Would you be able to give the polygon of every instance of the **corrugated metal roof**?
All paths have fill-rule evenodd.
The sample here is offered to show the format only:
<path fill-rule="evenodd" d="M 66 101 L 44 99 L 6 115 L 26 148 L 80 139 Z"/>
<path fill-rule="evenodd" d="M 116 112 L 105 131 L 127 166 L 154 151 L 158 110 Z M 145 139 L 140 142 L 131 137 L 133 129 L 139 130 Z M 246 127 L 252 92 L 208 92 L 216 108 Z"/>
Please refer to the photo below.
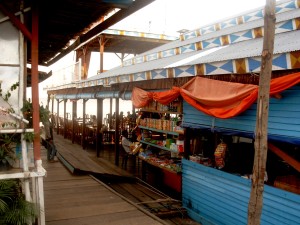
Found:
<path fill-rule="evenodd" d="M 161 59 L 133 65 L 134 66 L 118 67 L 114 68 L 99 75 L 91 77 L 83 82 L 95 80 L 102 78 L 112 77 L 126 74 L 130 74 L 142 72 L 157 69 L 161 69 L 166 67 L 171 64 L 181 60 L 187 57 L 189 57 L 197 54 L 200 52 L 195 51 L 183 54 L 173 56 L 166 58 Z"/>
<path fill-rule="evenodd" d="M 227 45 L 208 49 L 188 52 L 177 55 L 136 64 L 125 66 L 120 66 L 98 75 L 89 78 L 88 80 L 93 80 L 130 74 L 135 74 L 147 71 L 166 68 L 175 67 L 186 65 L 193 65 L 197 64 L 217 62 L 226 60 L 244 58 L 256 56 L 261 56 L 263 38 L 257 38 Z M 142 55 L 148 55 L 152 53 L 162 52 L 171 49 L 173 49 L 202 41 L 219 37 L 226 35 L 249 30 L 259 27 L 263 27 L 264 23 L 263 19 L 258 19 L 247 23 L 223 29 L 194 38 L 188 39 L 184 41 L 177 40 L 143 53 Z M 276 54 L 299 50 L 299 45 L 297 42 L 297 36 L 299 37 L 299 31 L 290 31 L 283 33 L 275 34 L 274 53 Z M 277 26 L 281 22 L 300 17 L 300 8 L 281 13 L 276 15 L 276 20 Z M 136 57 L 142 57 L 140 55 Z M 281 30 L 280 32 L 285 32 Z"/>
<path fill-rule="evenodd" d="M 174 48 L 179 47 L 190 44 L 222 36 L 235 33 L 242 31 L 248 30 L 259 27 L 263 27 L 264 26 L 264 22 L 263 18 L 258 20 L 252 21 L 247 23 L 236 26 L 231 27 L 217 31 L 200 36 L 195 38 L 189 39 L 183 41 L 177 40 L 160 46 L 156 48 L 150 50 L 144 53 L 137 56 L 142 56 L 150 54 L 157 52 L 164 51 Z M 300 17 L 300 9 L 297 9 L 297 10 L 285 12 L 280 14 L 276 15 L 276 23 L 277 23 L 295 18 Z"/>
<path fill-rule="evenodd" d="M 124 75 L 137 75 L 148 71 L 161 70 L 168 68 L 176 68 L 184 66 L 188 66 L 202 64 L 210 64 L 237 59 L 241 59 L 253 57 L 260 57 L 263 45 L 263 33 L 264 21 L 262 8 L 253 11 L 247 14 L 244 13 L 239 16 L 232 17 L 234 25 L 232 25 L 230 20 L 221 22 L 217 25 L 216 23 L 194 30 L 198 32 L 195 37 L 187 35 L 187 39 L 182 41 L 178 40 L 168 43 L 137 56 L 132 60 L 125 61 L 124 66 L 117 67 L 98 75 L 91 77 L 83 82 L 114 78 L 114 82 L 124 82 L 118 81 L 116 77 Z M 298 40 L 300 36 L 300 32 L 297 27 L 300 20 L 300 9 L 296 1 L 285 0 L 276 3 L 276 30 L 274 48 L 274 54 L 287 53 L 294 51 L 300 50 L 300 46 Z M 209 34 L 204 31 L 209 28 L 216 31 L 209 31 Z M 251 71 L 257 67 L 252 65 Z M 283 67 L 280 69 L 286 69 L 289 67 Z M 242 22 L 237 21 L 242 18 Z M 126 78 L 127 82 L 130 80 Z M 221 73 L 225 72 L 220 70 Z"/>
<path fill-rule="evenodd" d="M 233 59 L 246 58 L 250 57 L 261 56 L 263 45 L 263 37 L 258 39 L 252 39 L 248 41 L 239 42 L 234 44 L 229 45 L 216 48 L 216 51 L 202 57 L 201 56 L 196 59 L 176 66 L 191 65 L 221 61 Z M 278 54 L 283 53 L 300 50 L 300 41 L 299 43 L 300 32 L 299 30 L 295 31 L 278 34 L 275 36 L 274 49 L 274 54 Z"/>
<path fill-rule="evenodd" d="M 190 52 L 161 59 L 133 65 L 124 67 L 118 67 L 110 70 L 97 76 L 89 78 L 89 80 L 96 80 L 96 79 L 136 73 L 158 69 L 188 65 L 192 65 L 204 63 L 208 63 L 233 59 L 244 58 L 252 57 L 261 55 L 263 43 L 263 38 L 259 38 L 257 39 L 253 39 L 246 41 L 238 42 L 234 44 L 214 48 L 205 50 L 197 51 Z M 275 37 L 274 50 L 274 54 L 284 53 L 293 51 L 300 50 L 300 46 L 299 42 L 300 30 L 277 34 Z"/>

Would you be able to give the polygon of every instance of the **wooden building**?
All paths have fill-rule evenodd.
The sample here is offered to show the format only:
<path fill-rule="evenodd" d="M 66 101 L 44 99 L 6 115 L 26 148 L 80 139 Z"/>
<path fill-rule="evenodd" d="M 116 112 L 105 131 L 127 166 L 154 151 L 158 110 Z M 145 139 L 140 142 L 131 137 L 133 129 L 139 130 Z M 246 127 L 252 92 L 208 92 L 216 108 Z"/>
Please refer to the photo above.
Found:
<path fill-rule="evenodd" d="M 256 89 L 259 78 L 264 32 L 264 9 L 260 8 L 223 21 L 208 25 L 181 35 L 180 39 L 153 49 L 138 55 L 132 59 L 124 61 L 123 65 L 77 83 L 71 87 L 65 86 L 58 89 L 48 90 L 48 94 L 56 95 L 57 100 L 66 99 L 72 99 L 71 95 L 75 93 L 96 93 L 105 96 L 110 93 L 110 98 L 117 98 L 131 99 L 135 98 L 133 91 L 137 88 L 144 90 L 151 101 L 158 102 L 166 102 L 164 98 L 158 98 L 153 94 L 153 90 L 168 93 L 175 90 L 185 93 L 184 87 L 195 78 L 217 80 L 226 87 L 234 83 L 249 85 Z M 252 172 L 253 160 L 253 141 L 255 137 L 256 105 L 255 101 L 250 103 L 250 107 L 228 118 L 220 117 L 207 110 L 202 110 L 189 102 L 183 96 L 183 126 L 186 130 L 188 139 L 194 139 L 204 145 L 186 145 L 186 154 L 182 161 L 182 200 L 191 217 L 204 224 L 245 224 L 247 220 L 247 210 L 250 193 L 251 181 L 248 177 Z M 299 103 L 299 71 L 300 49 L 299 40 L 300 16 L 299 1 L 293 0 L 276 1 L 276 22 L 274 51 L 272 67 L 272 79 L 294 77 L 296 81 L 280 91 L 280 95 L 271 99 L 270 106 L 268 135 L 269 145 L 268 171 L 269 179 L 264 186 L 263 206 L 261 224 L 299 224 L 300 199 L 299 194 Z M 214 152 L 221 139 L 231 144 L 229 148 L 231 153 L 230 166 L 227 170 L 218 169 L 212 164 L 203 162 L 201 157 L 214 159 Z M 199 82 L 192 89 L 199 90 L 204 87 Z M 223 97 L 222 89 L 215 89 L 216 93 Z M 285 165 L 285 172 L 277 168 Z M 116 134 L 115 142 L 118 143 L 118 134 Z M 218 87 L 212 82 L 211 88 Z M 99 100 L 99 110 L 103 107 Z M 195 160 L 195 156 L 199 156 L 200 160 Z M 116 108 L 116 114 L 120 109 Z M 230 137 L 231 141 L 225 140 Z M 279 81 L 284 83 L 283 79 Z"/>
<path fill-rule="evenodd" d="M 38 72 L 38 65 L 46 66 L 50 65 L 77 47 L 85 41 L 95 36 L 105 29 L 152 2 L 151 0 L 121 1 L 110 0 L 106 1 L 75 1 L 71 3 L 68 1 L 26 1 L 11 0 L 0 2 L 0 42 L 1 56 L 0 60 L 1 100 L 1 114 L 9 115 L 11 124 L 1 120 L 0 134 L 13 134 L 20 133 L 22 162 L 16 170 L 0 172 L 0 180 L 13 179 L 21 179 L 24 184 L 24 190 L 26 201 L 33 202 L 39 206 L 38 224 L 45 224 L 44 192 L 43 187 L 43 177 L 47 174 L 42 164 L 40 142 L 39 94 L 38 85 L 40 81 L 44 79 L 44 74 Z M 23 114 L 21 110 L 27 97 L 25 93 L 28 86 L 32 87 L 33 123 L 32 127 L 25 127 L 28 121 L 24 120 Z M 27 143 L 23 137 L 28 133 L 33 133 L 33 144 Z M 28 74 L 27 64 L 31 64 L 31 72 Z M 31 157 L 28 157 L 27 152 L 31 151 Z M 76 40 L 71 45 L 70 40 Z M 110 14 L 114 15 L 107 17 Z"/>

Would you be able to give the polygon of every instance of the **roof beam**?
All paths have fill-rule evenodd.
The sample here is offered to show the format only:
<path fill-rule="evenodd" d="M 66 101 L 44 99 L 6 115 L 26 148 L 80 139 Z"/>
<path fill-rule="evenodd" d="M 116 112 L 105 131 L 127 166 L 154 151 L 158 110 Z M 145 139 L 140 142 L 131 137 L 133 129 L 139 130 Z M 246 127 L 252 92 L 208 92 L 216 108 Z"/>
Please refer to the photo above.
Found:
<path fill-rule="evenodd" d="M 0 5 L 0 11 L 2 11 L 5 15 L 9 17 L 11 21 L 23 34 L 27 39 L 31 41 L 32 40 L 32 36 L 31 34 L 24 24 L 20 22 L 20 20 L 12 13 L 8 10 L 6 8 L 1 2 Z"/>
<path fill-rule="evenodd" d="M 77 39 L 71 46 L 64 50 L 58 55 L 49 61 L 47 63 L 48 66 L 51 65 L 59 60 L 72 51 L 81 46 L 85 44 L 91 40 L 95 38 L 103 31 L 118 22 L 144 7 L 149 4 L 156 0 L 135 0 L 132 5 L 127 8 L 128 9 L 123 9 L 119 11 L 106 20 L 101 23 Z"/>

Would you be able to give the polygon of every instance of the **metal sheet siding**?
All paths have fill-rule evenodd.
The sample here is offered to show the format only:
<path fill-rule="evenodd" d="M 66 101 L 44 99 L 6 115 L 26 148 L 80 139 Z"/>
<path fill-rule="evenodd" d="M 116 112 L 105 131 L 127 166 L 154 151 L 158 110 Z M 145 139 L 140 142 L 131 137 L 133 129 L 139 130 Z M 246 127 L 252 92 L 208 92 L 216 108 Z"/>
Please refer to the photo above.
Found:
<path fill-rule="evenodd" d="M 104 98 L 102 99 L 109 98 L 119 98 L 120 92 L 118 91 L 108 91 L 106 92 L 98 92 L 95 94 L 95 98 L 97 99 Z"/>
<path fill-rule="evenodd" d="M 247 215 L 251 184 L 250 180 L 212 168 L 183 159 L 182 164 L 183 168 L 182 173 L 182 201 L 184 206 L 187 210 L 190 217 L 204 225 L 208 224 L 229 225 L 247 224 Z M 264 191 L 263 210 L 261 220 L 261 224 L 300 224 L 300 196 L 286 191 L 268 186 L 265 186 Z"/>
<path fill-rule="evenodd" d="M 56 96 L 55 94 L 55 99 L 76 99 L 76 94 L 57 94 Z"/>
<path fill-rule="evenodd" d="M 270 139 L 291 139 L 300 142 L 300 86 L 295 86 L 286 90 L 281 93 L 282 97 L 281 99 L 270 98 L 268 131 Z M 234 131 L 246 134 L 254 134 L 256 122 L 256 103 L 254 104 L 247 110 L 238 116 L 228 119 L 220 119 L 207 115 L 191 106 L 186 102 L 183 103 L 184 121 L 184 126 L 194 128 L 208 128 L 213 130 L 228 131 Z"/>
<path fill-rule="evenodd" d="M 221 171 L 192 162 L 187 160 L 183 160 L 182 187 L 182 199 L 184 207 L 203 217 L 201 221 L 197 221 L 205 225 L 209 220 L 211 224 L 240 224 L 242 225 L 247 224 L 247 207 L 249 199 L 250 181 Z"/>
<path fill-rule="evenodd" d="M 77 99 L 95 99 L 95 93 L 78 93 L 76 96 Z"/>

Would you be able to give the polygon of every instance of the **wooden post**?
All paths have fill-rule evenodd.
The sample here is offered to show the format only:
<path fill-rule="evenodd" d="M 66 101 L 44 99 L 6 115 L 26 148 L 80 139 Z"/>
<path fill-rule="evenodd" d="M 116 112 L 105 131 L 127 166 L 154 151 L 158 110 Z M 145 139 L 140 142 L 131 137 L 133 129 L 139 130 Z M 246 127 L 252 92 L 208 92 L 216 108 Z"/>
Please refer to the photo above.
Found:
<path fill-rule="evenodd" d="M 49 108 L 50 102 L 50 94 L 47 94 L 47 104 L 46 108 L 50 111 L 50 106 Z"/>
<path fill-rule="evenodd" d="M 113 121 L 112 114 L 113 116 L 112 112 L 112 108 L 113 100 L 114 99 L 110 98 L 110 111 L 109 124 L 109 128 L 112 129 L 113 128 L 113 124 L 112 123 Z"/>
<path fill-rule="evenodd" d="M 119 163 L 120 147 L 119 142 L 120 138 L 119 137 L 120 132 L 119 131 L 119 126 L 120 122 L 119 115 L 119 98 L 116 98 L 115 113 L 116 117 L 115 121 L 116 119 L 115 132 L 115 165 L 117 165 L 118 167 Z"/>
<path fill-rule="evenodd" d="M 57 136 L 59 133 L 59 122 L 60 124 L 59 117 L 59 105 L 60 101 L 61 100 L 57 99 L 57 125 L 56 123 L 57 127 Z"/>
<path fill-rule="evenodd" d="M 103 67 L 104 63 L 103 64 L 104 58 L 104 52 L 105 40 L 105 36 L 102 34 L 101 34 L 99 39 L 100 49 L 100 73 L 103 73 L 104 69 L 103 71 Z"/>
<path fill-rule="evenodd" d="M 51 104 L 51 112 L 53 116 L 54 110 L 54 97 L 55 96 L 51 95 L 51 101 L 52 99 Z"/>
<path fill-rule="evenodd" d="M 103 116 L 103 99 L 97 99 L 97 124 L 96 141 L 96 154 L 98 158 L 100 155 L 100 151 L 102 144 L 103 137 L 103 133 L 101 132 Z"/>
<path fill-rule="evenodd" d="M 64 134 L 63 132 L 64 136 L 65 139 L 67 136 L 67 125 L 68 127 L 67 122 L 67 116 L 66 109 L 67 99 L 64 99 L 64 111 L 63 115 L 65 116 L 63 116 L 64 118 L 63 122 L 64 120 L 63 124 L 64 123 L 63 127 L 64 125 L 64 132 L 63 130 Z"/>
<path fill-rule="evenodd" d="M 83 115 L 82 130 L 82 135 L 81 144 L 83 149 L 85 149 L 86 145 L 85 147 L 86 132 L 86 117 L 85 119 L 86 111 L 86 104 L 87 100 L 85 99 L 83 99 Z"/>
<path fill-rule="evenodd" d="M 36 161 L 41 159 L 40 148 L 40 131 L 39 104 L 39 78 L 38 67 L 39 61 L 38 63 L 38 58 L 39 34 L 38 24 L 39 20 L 38 7 L 38 3 L 34 1 L 33 7 L 34 5 L 34 7 L 32 15 L 32 32 L 31 51 L 32 61 L 31 76 L 32 98 L 33 115 L 33 120 L 34 138 L 33 142 L 34 156 L 34 160 Z"/>
<path fill-rule="evenodd" d="M 72 103 L 72 143 L 76 142 L 75 141 L 75 125 L 77 117 L 77 100 L 73 100 Z"/>
<path fill-rule="evenodd" d="M 264 179 L 266 169 L 266 165 L 268 146 L 267 142 L 268 132 L 268 122 L 269 100 L 270 84 L 272 69 L 272 63 L 274 43 L 275 21 L 275 0 L 267 0 L 265 8 L 264 27 L 264 36 L 262 56 L 260 80 L 259 81 L 259 87 L 257 105 L 256 133 L 255 136 L 255 152 L 253 170 L 252 182 L 250 198 L 248 208 L 248 225 L 255 225 L 260 224 L 260 220 L 262 211 L 263 201 Z"/>

